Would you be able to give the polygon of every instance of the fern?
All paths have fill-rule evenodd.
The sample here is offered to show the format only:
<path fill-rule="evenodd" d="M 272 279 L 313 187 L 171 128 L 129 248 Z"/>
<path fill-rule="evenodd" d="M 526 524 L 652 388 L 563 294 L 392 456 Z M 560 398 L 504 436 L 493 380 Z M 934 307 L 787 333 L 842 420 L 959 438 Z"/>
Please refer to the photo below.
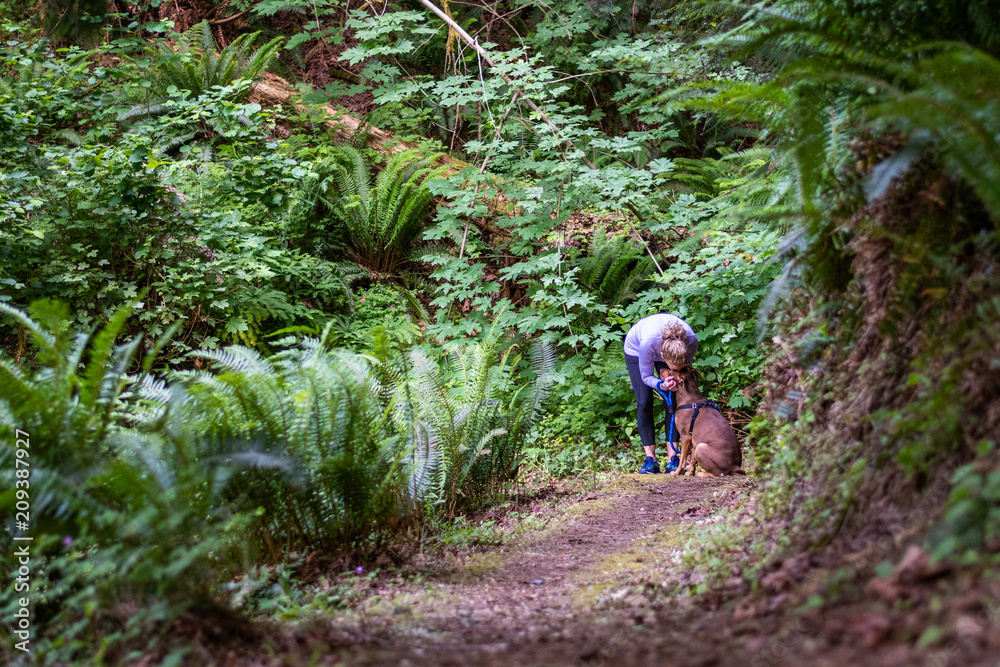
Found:
<path fill-rule="evenodd" d="M 598 227 L 594 231 L 586 257 L 579 264 L 580 269 L 577 277 L 582 284 L 597 294 L 601 302 L 609 306 L 618 306 L 633 298 L 652 272 L 654 267 L 653 262 L 644 251 L 636 247 L 624 236 L 616 236 L 608 240 L 605 227 Z"/>
<path fill-rule="evenodd" d="M 441 169 L 433 165 L 434 158 L 420 159 L 417 151 L 405 151 L 392 156 L 373 182 L 369 166 L 361 153 L 348 145 L 334 150 L 332 156 L 316 164 L 313 175 L 301 187 L 296 208 L 290 215 L 290 226 L 302 241 L 308 243 L 339 225 L 344 230 L 349 253 L 357 263 L 376 273 L 392 274 L 407 260 L 429 217 L 433 196 L 423 183 L 441 173 Z M 326 215 L 317 220 L 316 212 L 318 205 Z"/>
<path fill-rule="evenodd" d="M 293 481 L 296 473 L 289 460 L 276 453 L 255 450 L 252 441 L 207 441 L 186 417 L 187 395 L 146 374 L 166 340 L 157 341 L 140 366 L 142 374 L 130 378 L 125 371 L 137 367 L 138 338 L 116 346 L 116 340 L 132 310 L 122 308 L 107 325 L 91 333 L 73 334 L 67 332 L 68 308 L 48 301 L 32 304 L 32 316 L 0 303 L 0 313 L 19 322 L 31 335 L 37 351 L 34 370 L 23 370 L 6 360 L 0 361 L 0 479 L 6 488 L 15 489 L 15 427 L 29 438 L 31 520 L 39 571 L 32 588 L 54 605 L 54 617 L 48 620 L 68 628 L 67 638 L 78 632 L 90 634 L 103 614 L 97 613 L 81 624 L 81 608 L 108 609 L 125 597 L 164 601 L 179 613 L 212 597 L 219 582 L 216 567 L 243 521 L 221 497 L 239 470 L 271 470 Z M 13 519 L 14 494 L 0 498 L 0 514 Z M 62 546 L 67 535 L 73 539 L 75 554 L 86 553 L 82 560 Z"/>
<path fill-rule="evenodd" d="M 390 536 L 392 528 L 401 521 L 414 519 L 398 505 L 407 485 L 403 461 L 407 444 L 394 430 L 381 403 L 383 392 L 378 377 L 364 358 L 340 351 L 330 351 L 322 341 L 329 333 L 329 326 L 320 339 L 299 340 L 288 337 L 276 343 L 283 349 L 266 359 L 250 348 L 232 346 L 220 351 L 203 351 L 196 354 L 217 364 L 214 374 L 179 374 L 175 377 L 187 387 L 193 400 L 188 415 L 216 439 L 244 438 L 259 442 L 266 452 L 279 446 L 304 474 L 301 486 L 290 486 L 285 476 L 249 473 L 233 479 L 235 492 L 253 506 L 262 506 L 267 511 L 253 531 L 266 553 L 277 559 L 287 549 L 324 547 L 366 550 Z"/>
<path fill-rule="evenodd" d="M 933 136 L 942 148 L 945 159 L 971 184 L 988 209 L 994 222 L 1000 231 L 1000 145 L 996 139 L 1000 134 L 1000 94 L 994 84 L 1000 74 L 1000 61 L 980 51 L 958 45 L 916 65 L 913 70 L 919 84 L 911 91 L 894 91 L 891 99 L 870 109 L 867 113 L 873 124 L 892 124 L 913 136 L 923 132 Z"/>
<path fill-rule="evenodd" d="M 193 97 L 201 96 L 214 87 L 227 87 L 239 80 L 255 81 L 275 58 L 280 49 L 283 38 L 275 38 L 253 51 L 253 46 L 261 32 L 244 33 L 221 51 L 217 51 L 209 23 L 204 21 L 193 26 L 186 32 L 176 36 L 175 49 L 162 42 L 154 48 L 160 57 L 159 72 L 162 77 L 157 91 L 163 95 L 171 84 L 181 90 L 189 91 Z M 233 101 L 242 101 L 253 92 L 253 84 L 239 93 Z"/>
<path fill-rule="evenodd" d="M 159 57 L 155 62 L 154 86 L 150 89 L 133 89 L 124 96 L 133 105 L 117 115 L 117 122 L 130 124 L 176 112 L 178 95 L 201 101 L 209 99 L 230 104 L 243 102 L 253 92 L 256 81 L 275 58 L 281 46 L 282 38 L 278 37 L 253 51 L 259 32 L 243 34 L 221 51 L 217 51 L 209 23 L 203 21 L 177 37 L 172 46 L 164 41 L 149 49 Z M 215 157 L 211 142 L 205 138 L 205 125 L 219 135 L 225 135 L 227 129 L 219 117 L 199 118 L 198 127 L 170 138 L 160 145 L 160 150 L 165 152 L 183 145 L 196 143 L 203 162 L 209 162 Z M 237 113 L 232 118 L 238 123 L 249 128 L 253 123 L 244 113 Z"/>
<path fill-rule="evenodd" d="M 508 354 L 496 356 L 494 335 L 488 335 L 484 341 L 450 355 L 447 370 L 444 375 L 436 363 L 417 351 L 410 352 L 410 362 L 414 371 L 412 391 L 402 386 L 396 393 L 397 400 L 403 401 L 406 393 L 418 418 L 415 442 L 419 444 L 412 460 L 412 470 L 420 476 L 413 486 L 432 488 L 431 501 L 441 505 L 446 516 L 452 516 L 461 507 L 479 502 L 500 492 L 516 475 L 527 433 L 534 424 L 552 381 L 554 354 L 550 347 L 536 347 L 534 362 L 537 378 L 532 392 L 526 395 L 512 387 L 511 364 Z M 454 382 L 445 381 L 446 376 L 453 376 Z"/>

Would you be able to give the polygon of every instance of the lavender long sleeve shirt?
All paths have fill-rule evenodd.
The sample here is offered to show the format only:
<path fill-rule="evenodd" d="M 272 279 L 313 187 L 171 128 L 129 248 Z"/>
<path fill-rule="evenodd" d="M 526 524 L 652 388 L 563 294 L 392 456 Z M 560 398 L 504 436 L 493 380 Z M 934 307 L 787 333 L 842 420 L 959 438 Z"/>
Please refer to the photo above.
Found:
<path fill-rule="evenodd" d="M 655 374 L 655 361 L 663 361 L 659 348 L 662 337 L 662 329 L 670 324 L 677 323 L 681 324 L 687 333 L 688 356 L 687 363 L 691 364 L 698 345 L 698 340 L 692 328 L 685 322 L 675 315 L 664 313 L 659 313 L 644 318 L 635 324 L 628 332 L 625 339 L 624 350 L 626 355 L 638 357 L 639 367 L 643 382 L 651 388 L 655 388 L 659 379 Z"/>

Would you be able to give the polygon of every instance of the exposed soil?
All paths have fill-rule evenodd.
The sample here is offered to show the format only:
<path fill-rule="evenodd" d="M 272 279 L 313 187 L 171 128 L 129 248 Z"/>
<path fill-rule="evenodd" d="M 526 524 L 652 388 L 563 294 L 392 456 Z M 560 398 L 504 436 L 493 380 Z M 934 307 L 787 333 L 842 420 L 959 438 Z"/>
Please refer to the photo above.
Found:
<path fill-rule="evenodd" d="M 226 664 L 461 665 L 547 665 L 612 664 L 745 665 L 749 667 L 798 664 L 827 665 L 996 665 L 1000 649 L 996 600 L 1000 600 L 1000 588 L 984 582 L 973 596 L 933 588 L 902 576 L 892 580 L 903 604 L 887 605 L 879 590 L 862 591 L 854 599 L 827 606 L 806 603 L 810 586 L 795 577 L 808 579 L 809 562 L 795 558 L 763 580 L 758 591 L 743 590 L 724 599 L 708 595 L 665 597 L 660 579 L 685 575 L 680 555 L 693 523 L 715 522 L 746 481 L 739 479 L 707 479 L 631 475 L 557 510 L 545 526 L 510 544 L 428 562 L 421 575 L 406 586 L 384 587 L 373 583 L 373 596 L 361 609 L 286 628 L 276 657 L 260 653 L 243 661 L 231 653 Z M 947 623 L 935 636 L 927 636 L 927 627 L 944 612 L 929 612 L 943 598 L 951 598 Z M 958 586 L 969 592 L 969 581 Z"/>
<path fill-rule="evenodd" d="M 393 600 L 391 617 L 369 618 L 365 628 L 370 637 L 366 643 L 345 649 L 339 657 L 347 664 L 454 664 L 553 664 L 601 659 L 607 635 L 587 629 L 593 623 L 605 626 L 606 612 L 596 613 L 594 603 L 617 578 L 643 569 L 643 542 L 681 521 L 693 521 L 712 493 L 727 483 L 723 480 L 661 476 L 631 476 L 620 479 L 607 490 L 587 496 L 558 515 L 536 538 L 524 540 L 515 548 L 475 554 L 444 575 L 428 581 L 422 593 Z"/>

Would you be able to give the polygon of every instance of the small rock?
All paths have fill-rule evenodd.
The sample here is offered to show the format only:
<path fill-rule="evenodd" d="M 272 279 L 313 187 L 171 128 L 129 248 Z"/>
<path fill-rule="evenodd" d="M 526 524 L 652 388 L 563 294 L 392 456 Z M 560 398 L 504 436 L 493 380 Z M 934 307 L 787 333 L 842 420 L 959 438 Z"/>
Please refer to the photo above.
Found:
<path fill-rule="evenodd" d="M 874 578 L 865 585 L 865 591 L 871 595 L 878 597 L 888 602 L 893 603 L 903 598 L 904 594 L 899 585 L 894 581 L 890 579 L 880 578 Z"/>
<path fill-rule="evenodd" d="M 542 585 L 544 582 L 544 580 L 540 579 L 535 579 L 537 580 L 533 580 L 532 584 L 535 585 Z"/>
<path fill-rule="evenodd" d="M 861 613 L 852 620 L 851 624 L 855 632 L 855 636 L 864 648 L 874 648 L 883 642 L 888 636 L 892 628 L 892 623 L 890 619 L 879 614 L 873 613 Z"/>
<path fill-rule="evenodd" d="M 969 615 L 962 615 L 955 620 L 954 627 L 955 633 L 959 638 L 978 640 L 982 635 L 984 631 L 983 625 L 975 618 Z"/>
<path fill-rule="evenodd" d="M 756 615 L 756 605 L 746 598 L 738 603 L 733 614 L 733 623 L 736 624 L 753 617 Z"/>
<path fill-rule="evenodd" d="M 788 588 L 791 582 L 789 575 L 785 570 L 777 570 L 764 576 L 760 581 L 762 587 L 768 590 L 777 592 Z"/>

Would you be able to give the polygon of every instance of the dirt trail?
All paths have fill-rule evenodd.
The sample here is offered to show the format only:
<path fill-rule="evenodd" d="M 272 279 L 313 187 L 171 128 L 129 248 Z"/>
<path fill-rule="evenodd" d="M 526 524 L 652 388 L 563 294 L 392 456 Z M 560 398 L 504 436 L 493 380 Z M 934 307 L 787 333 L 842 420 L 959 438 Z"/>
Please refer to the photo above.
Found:
<path fill-rule="evenodd" d="M 346 664 L 430 664 L 441 665 L 602 663 L 620 650 L 622 626 L 640 630 L 642 645 L 650 645 L 650 632 L 643 632 L 644 618 L 619 613 L 595 612 L 592 604 L 623 574 L 639 571 L 649 559 L 649 541 L 659 539 L 679 522 L 692 521 L 713 494 L 728 484 L 730 480 L 661 476 L 629 476 L 571 506 L 534 539 L 525 540 L 514 549 L 480 554 L 459 565 L 453 573 L 426 582 L 427 589 L 411 598 L 395 596 L 390 612 L 369 617 L 364 629 L 371 639 L 363 645 L 346 649 L 339 657 Z"/>
<path fill-rule="evenodd" d="M 275 665 L 737 665 L 741 667 L 911 665 L 946 667 L 1000 664 L 985 635 L 993 621 L 983 616 L 964 616 L 959 624 L 965 628 L 955 641 L 916 641 L 929 623 L 924 602 L 941 592 L 910 590 L 910 604 L 890 607 L 859 591 L 834 605 L 813 604 L 821 588 L 775 586 L 781 571 L 769 575 L 758 591 L 746 590 L 724 605 L 722 596 L 669 596 L 663 579 L 697 581 L 698 572 L 687 572 L 679 555 L 689 539 L 699 539 L 691 523 L 717 520 L 745 482 L 740 479 L 703 479 L 633 475 L 619 478 L 609 485 L 557 510 L 547 525 L 528 532 L 510 545 L 486 549 L 442 565 L 437 556 L 415 578 L 400 586 L 377 585 L 367 602 L 349 613 L 335 613 L 286 631 L 283 648 L 242 664 Z M 983 626 L 982 636 L 971 636 L 972 623 Z M 739 572 L 741 563 L 731 563 L 731 572 Z M 992 597 L 1000 600 L 1000 586 Z"/>

